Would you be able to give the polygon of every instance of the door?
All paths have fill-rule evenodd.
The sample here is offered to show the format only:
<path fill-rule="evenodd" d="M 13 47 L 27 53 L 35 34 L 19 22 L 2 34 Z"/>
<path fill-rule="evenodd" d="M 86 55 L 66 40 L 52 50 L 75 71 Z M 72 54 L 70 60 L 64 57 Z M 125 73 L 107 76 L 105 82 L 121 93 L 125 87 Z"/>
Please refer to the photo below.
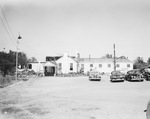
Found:
<path fill-rule="evenodd" d="M 55 67 L 46 66 L 45 69 L 44 74 L 45 72 L 45 76 L 54 76 L 55 72 Z"/>

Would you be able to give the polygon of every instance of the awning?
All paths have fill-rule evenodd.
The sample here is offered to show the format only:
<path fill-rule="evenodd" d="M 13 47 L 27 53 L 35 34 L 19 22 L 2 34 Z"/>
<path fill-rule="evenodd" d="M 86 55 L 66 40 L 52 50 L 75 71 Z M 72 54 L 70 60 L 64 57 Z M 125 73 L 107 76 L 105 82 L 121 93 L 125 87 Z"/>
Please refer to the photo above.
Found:
<path fill-rule="evenodd" d="M 45 62 L 47 63 L 43 64 L 44 68 L 45 66 L 56 67 L 56 66 L 54 63 L 50 62 Z"/>

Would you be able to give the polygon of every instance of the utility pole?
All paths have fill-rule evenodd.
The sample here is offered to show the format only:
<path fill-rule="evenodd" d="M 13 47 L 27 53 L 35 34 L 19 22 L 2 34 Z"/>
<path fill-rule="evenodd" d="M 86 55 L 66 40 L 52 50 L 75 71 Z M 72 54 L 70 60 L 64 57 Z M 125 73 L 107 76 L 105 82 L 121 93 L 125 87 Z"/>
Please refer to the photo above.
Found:
<path fill-rule="evenodd" d="M 116 60 L 115 47 L 115 43 L 113 47 L 114 49 L 114 71 L 116 71 Z"/>
<path fill-rule="evenodd" d="M 17 73 L 18 69 L 18 45 L 19 41 L 18 40 L 22 38 L 19 34 L 17 41 L 16 48 L 17 46 L 16 51 L 16 81 L 17 79 L 17 75 L 18 71 Z"/>

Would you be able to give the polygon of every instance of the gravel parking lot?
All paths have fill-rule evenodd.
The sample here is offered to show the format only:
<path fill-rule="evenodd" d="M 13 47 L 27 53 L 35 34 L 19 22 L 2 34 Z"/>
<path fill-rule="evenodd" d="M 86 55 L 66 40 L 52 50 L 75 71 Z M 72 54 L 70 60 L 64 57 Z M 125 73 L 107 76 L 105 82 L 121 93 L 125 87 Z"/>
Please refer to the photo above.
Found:
<path fill-rule="evenodd" d="M 89 81 L 87 77 L 49 77 L 35 78 L 25 82 L 21 82 L 2 89 L 0 89 L 0 102 L 1 118 L 6 119 L 146 119 L 146 115 L 144 111 L 150 98 L 150 81 L 138 82 L 130 82 L 124 81 L 126 82 L 111 83 L 108 76 L 102 76 L 102 81 Z"/>

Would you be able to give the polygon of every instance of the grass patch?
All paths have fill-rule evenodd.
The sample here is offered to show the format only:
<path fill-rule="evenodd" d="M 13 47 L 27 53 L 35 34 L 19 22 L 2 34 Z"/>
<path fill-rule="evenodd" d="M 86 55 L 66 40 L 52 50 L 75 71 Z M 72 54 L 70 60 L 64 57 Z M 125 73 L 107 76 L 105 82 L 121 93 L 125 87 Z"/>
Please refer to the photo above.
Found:
<path fill-rule="evenodd" d="M 0 102 L 3 106 L 4 105 L 17 104 L 18 102 L 17 98 L 16 100 L 9 100 L 1 102 Z"/>
<path fill-rule="evenodd" d="M 27 109 L 29 112 L 33 114 L 44 115 L 50 112 L 46 111 L 45 111 L 38 107 L 31 107 Z"/>
<path fill-rule="evenodd" d="M 7 107 L 3 109 L 2 109 L 1 113 L 2 111 L 2 114 L 15 114 L 23 111 L 23 110 L 17 107 Z"/>
<path fill-rule="evenodd" d="M 27 111 L 17 107 L 13 106 L 14 107 L 7 107 L 3 109 L 2 109 L 1 113 L 5 115 L 13 116 L 15 119 L 35 119 L 33 114 L 32 114 Z"/>
<path fill-rule="evenodd" d="M 40 115 L 44 115 L 50 112 L 45 110 L 44 109 L 44 108 L 39 105 L 29 105 L 29 107 L 25 110 L 28 110 L 30 113 Z"/>
<path fill-rule="evenodd" d="M 16 113 L 18 114 L 14 116 L 15 118 L 16 119 L 37 119 L 35 118 L 34 117 L 34 116 L 28 112 L 26 111 L 22 111 L 18 113 Z"/>
<path fill-rule="evenodd" d="M 1 88 L 5 87 L 11 84 L 15 81 L 15 76 L 5 76 L 7 77 L 0 76 L 0 88 Z"/>

